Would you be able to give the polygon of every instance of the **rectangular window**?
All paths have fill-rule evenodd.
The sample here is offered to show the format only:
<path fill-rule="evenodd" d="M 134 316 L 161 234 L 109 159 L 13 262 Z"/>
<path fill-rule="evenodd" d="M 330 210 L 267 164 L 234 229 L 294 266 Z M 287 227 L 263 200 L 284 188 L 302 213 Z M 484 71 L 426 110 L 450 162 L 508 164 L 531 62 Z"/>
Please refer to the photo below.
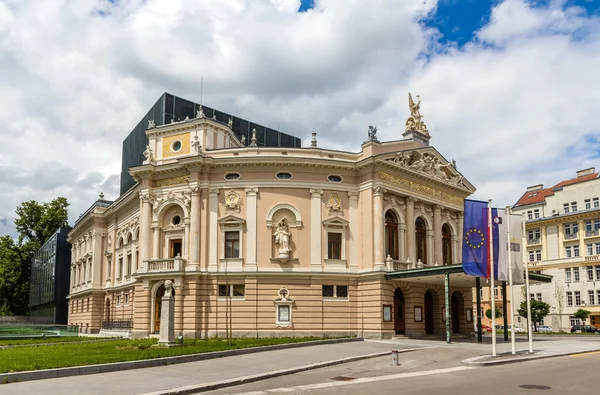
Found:
<path fill-rule="evenodd" d="M 535 252 L 533 251 L 529 251 L 529 260 L 530 262 L 534 262 L 535 260 Z"/>
<path fill-rule="evenodd" d="M 595 231 L 600 229 L 600 220 L 594 220 L 594 229 Z"/>
<path fill-rule="evenodd" d="M 571 210 L 572 212 L 576 212 L 578 211 L 577 208 L 577 202 L 572 202 L 571 205 Z"/>
<path fill-rule="evenodd" d="M 128 305 L 129 303 L 129 294 L 125 294 L 124 297 L 125 295 L 125 304 Z"/>
<path fill-rule="evenodd" d="M 537 261 L 541 261 L 542 259 L 542 257 L 541 250 L 536 250 L 536 259 Z"/>
<path fill-rule="evenodd" d="M 581 304 L 581 296 L 580 291 L 574 291 L 575 297 L 575 306 L 580 306 Z"/>
<path fill-rule="evenodd" d="M 322 288 L 322 296 L 325 297 L 334 297 L 334 286 L 332 285 L 323 285 Z"/>
<path fill-rule="evenodd" d="M 570 324 L 571 326 L 578 325 L 579 325 L 579 319 L 574 316 L 570 316 L 569 318 L 570 320 Z"/>
<path fill-rule="evenodd" d="M 584 202 L 585 204 L 585 208 L 586 210 L 591 208 L 591 200 L 589 199 L 585 199 Z"/>
<path fill-rule="evenodd" d="M 591 220 L 589 220 L 585 222 L 585 229 L 588 234 L 592 232 L 593 228 L 593 224 Z"/>
<path fill-rule="evenodd" d="M 589 290 L 588 293 L 588 301 L 589 305 L 595 305 L 595 297 L 594 290 Z"/>
<path fill-rule="evenodd" d="M 600 305 L 600 290 L 596 290 L 596 299 L 599 305 Z"/>
<path fill-rule="evenodd" d="M 111 262 L 109 259 L 107 262 L 107 279 L 108 281 L 111 277 Z"/>
<path fill-rule="evenodd" d="M 536 300 L 540 302 L 542 302 L 542 293 L 536 293 Z"/>
<path fill-rule="evenodd" d="M 580 280 L 580 272 L 578 267 L 574 268 L 573 269 L 573 276 L 574 282 L 579 282 Z"/>
<path fill-rule="evenodd" d="M 347 286 L 337 285 L 323 285 L 322 288 L 322 294 L 323 298 L 348 298 L 348 288 Z"/>
<path fill-rule="evenodd" d="M 123 259 L 121 256 L 119 259 L 118 276 L 118 278 L 121 278 L 123 274 Z"/>
<path fill-rule="evenodd" d="M 565 255 L 567 258 L 571 258 L 572 256 L 571 246 L 566 246 L 565 249 Z"/>
<path fill-rule="evenodd" d="M 498 287 L 494 287 L 494 299 L 498 299 L 498 293 L 499 295 L 498 288 Z"/>
<path fill-rule="evenodd" d="M 531 293 L 530 294 L 530 300 L 535 300 L 535 294 Z"/>
<path fill-rule="evenodd" d="M 341 259 L 342 241 L 342 234 L 338 233 L 328 232 L 328 255 L 329 259 Z"/>
<path fill-rule="evenodd" d="M 573 245 L 573 255 L 574 257 L 578 257 L 580 256 L 579 245 L 575 245 L 574 247 Z"/>
<path fill-rule="evenodd" d="M 573 306 L 573 296 L 571 291 L 567 291 L 566 293 L 567 299 L 567 306 Z"/>
<path fill-rule="evenodd" d="M 226 297 L 243 298 L 245 295 L 245 284 L 229 284 L 229 286 L 226 284 L 219 284 L 218 287 L 219 297 Z"/>
<path fill-rule="evenodd" d="M 596 198 L 593 198 L 593 208 L 599 208 L 600 206 L 600 201 L 598 197 L 594 197 Z"/>
<path fill-rule="evenodd" d="M 127 256 L 127 271 L 126 275 L 131 275 L 132 271 L 132 256 L 133 255 L 129 254 Z"/>
<path fill-rule="evenodd" d="M 233 284 L 232 287 L 232 296 L 235 297 L 244 297 L 245 295 L 245 285 L 243 284 Z"/>
<path fill-rule="evenodd" d="M 564 205 L 563 203 L 564 213 L 569 213 L 569 205 L 570 204 L 566 203 Z"/>
<path fill-rule="evenodd" d="M 596 243 L 595 246 L 595 252 L 596 254 L 600 254 L 600 243 Z"/>
<path fill-rule="evenodd" d="M 535 209 L 534 212 L 534 217 L 535 219 L 539 219 L 540 217 L 540 211 L 539 209 Z"/>
<path fill-rule="evenodd" d="M 290 306 L 288 305 L 279 305 L 277 311 L 277 316 L 278 314 L 277 320 L 278 322 L 282 322 L 282 323 L 286 322 L 290 322 Z"/>
<path fill-rule="evenodd" d="M 571 281 L 571 268 L 566 268 L 565 271 L 565 282 L 570 283 Z"/>
<path fill-rule="evenodd" d="M 239 253 L 240 233 L 239 231 L 226 231 L 225 234 L 225 258 L 238 258 L 240 257 Z"/>
<path fill-rule="evenodd" d="M 484 299 L 483 298 L 483 288 L 480 288 L 479 292 L 480 296 L 480 300 Z"/>
<path fill-rule="evenodd" d="M 587 251 L 587 255 L 590 256 L 588 255 L 593 255 L 594 247 L 593 249 L 594 245 L 590 243 L 586 245 Z"/>
<path fill-rule="evenodd" d="M 530 209 L 528 212 L 527 210 L 527 214 L 528 220 L 534 219 L 533 218 L 533 213 Z"/>
<path fill-rule="evenodd" d="M 600 265 L 596 265 L 595 267 L 596 277 L 596 281 L 600 281 Z"/>
<path fill-rule="evenodd" d="M 565 224 L 564 227 L 564 232 L 566 235 L 570 235 L 571 233 L 571 228 L 570 224 Z"/>
<path fill-rule="evenodd" d="M 227 289 L 227 285 L 225 284 L 219 284 L 218 287 L 218 296 L 220 297 L 224 297 L 228 296 Z"/>
<path fill-rule="evenodd" d="M 594 281 L 594 275 L 593 266 L 587 266 L 587 281 L 589 282 Z"/>
<path fill-rule="evenodd" d="M 572 227 L 572 232 L 573 234 L 577 234 L 578 232 L 578 223 L 574 223 L 570 226 Z"/>

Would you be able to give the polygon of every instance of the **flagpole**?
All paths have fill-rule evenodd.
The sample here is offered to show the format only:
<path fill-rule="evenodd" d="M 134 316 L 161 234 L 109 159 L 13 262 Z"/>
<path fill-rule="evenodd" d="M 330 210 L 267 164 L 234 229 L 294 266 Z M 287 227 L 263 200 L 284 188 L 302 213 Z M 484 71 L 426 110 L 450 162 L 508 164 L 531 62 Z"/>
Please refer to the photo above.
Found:
<path fill-rule="evenodd" d="M 510 223 L 511 210 L 510 206 L 506 206 L 506 215 L 507 223 L 506 221 L 507 237 L 507 252 L 508 272 L 509 278 L 510 300 L 510 313 L 512 329 L 511 332 L 511 354 L 514 355 L 516 354 L 515 336 L 514 309 L 514 293 L 513 288 L 512 265 L 511 253 L 512 251 L 511 246 Z M 505 326 L 505 331 L 508 330 Z"/>
<path fill-rule="evenodd" d="M 526 254 L 525 248 L 522 248 L 523 252 L 523 258 L 525 274 L 526 293 L 527 317 L 527 323 L 528 327 L 527 329 L 529 344 L 529 353 L 533 353 L 532 331 L 531 328 L 531 306 L 529 294 L 529 279 L 527 263 Z M 522 214 L 522 232 L 523 236 L 522 243 L 523 247 L 525 247 L 525 237 L 526 233 L 525 216 L 525 211 Z"/>
<path fill-rule="evenodd" d="M 494 289 L 495 291 L 494 276 L 494 260 L 493 251 L 492 228 L 492 200 L 488 198 L 488 253 L 489 253 L 488 257 L 490 276 L 490 291 L 491 307 L 492 329 L 492 357 L 497 357 L 496 348 L 496 333 L 495 300 L 495 296 Z"/>

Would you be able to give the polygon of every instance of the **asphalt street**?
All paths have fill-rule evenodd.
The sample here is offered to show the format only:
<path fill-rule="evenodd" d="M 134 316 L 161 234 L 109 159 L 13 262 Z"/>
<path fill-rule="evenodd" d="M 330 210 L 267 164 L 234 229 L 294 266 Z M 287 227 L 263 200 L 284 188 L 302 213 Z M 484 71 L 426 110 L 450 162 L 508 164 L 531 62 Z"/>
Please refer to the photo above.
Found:
<path fill-rule="evenodd" d="M 597 376 L 600 365 L 600 352 L 524 362 L 490 367 L 469 368 L 460 364 L 453 353 L 437 353 L 432 350 L 419 351 L 420 355 L 406 355 L 401 366 L 393 367 L 389 362 L 389 358 L 382 358 L 331 367 L 267 380 L 255 383 L 204 393 L 210 395 L 234 394 L 239 395 L 306 394 L 367 394 L 371 395 L 384 394 L 457 394 L 488 393 L 497 395 L 528 394 L 598 394 Z"/>

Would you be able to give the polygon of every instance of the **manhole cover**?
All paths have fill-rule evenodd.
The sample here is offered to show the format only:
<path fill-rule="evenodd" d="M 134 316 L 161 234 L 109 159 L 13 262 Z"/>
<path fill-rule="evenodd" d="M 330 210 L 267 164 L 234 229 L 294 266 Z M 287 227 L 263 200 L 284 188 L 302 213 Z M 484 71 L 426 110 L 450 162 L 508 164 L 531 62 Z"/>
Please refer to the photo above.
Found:
<path fill-rule="evenodd" d="M 338 376 L 331 378 L 331 380 L 340 381 L 350 381 L 355 379 L 354 377 L 342 376 Z"/>
<path fill-rule="evenodd" d="M 530 384 L 532 385 L 521 385 L 518 387 L 525 389 L 529 389 L 544 390 L 548 390 L 552 388 L 550 386 L 540 385 L 536 385 Z"/>

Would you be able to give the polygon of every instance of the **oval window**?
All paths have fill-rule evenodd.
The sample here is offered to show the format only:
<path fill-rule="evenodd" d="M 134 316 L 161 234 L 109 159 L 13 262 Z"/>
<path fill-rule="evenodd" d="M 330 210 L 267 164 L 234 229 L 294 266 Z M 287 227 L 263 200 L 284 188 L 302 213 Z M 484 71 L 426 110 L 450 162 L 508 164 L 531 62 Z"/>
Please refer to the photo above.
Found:
<path fill-rule="evenodd" d="M 182 149 L 182 145 L 181 141 L 177 140 L 178 141 L 173 142 L 172 146 L 172 150 L 175 152 L 177 152 Z"/>
<path fill-rule="evenodd" d="M 228 180 L 236 180 L 240 178 L 240 174 L 238 173 L 229 173 L 225 174 L 225 179 Z"/>
<path fill-rule="evenodd" d="M 292 174 L 287 172 L 278 172 L 276 176 L 277 178 L 283 180 L 287 180 L 292 178 Z"/>
<path fill-rule="evenodd" d="M 181 217 L 179 215 L 175 215 L 172 219 L 172 224 L 175 225 L 179 225 L 181 221 Z"/>
<path fill-rule="evenodd" d="M 342 182 L 342 177 L 337 175 L 330 175 L 329 174 L 328 179 L 330 182 L 335 182 L 337 183 Z"/>

